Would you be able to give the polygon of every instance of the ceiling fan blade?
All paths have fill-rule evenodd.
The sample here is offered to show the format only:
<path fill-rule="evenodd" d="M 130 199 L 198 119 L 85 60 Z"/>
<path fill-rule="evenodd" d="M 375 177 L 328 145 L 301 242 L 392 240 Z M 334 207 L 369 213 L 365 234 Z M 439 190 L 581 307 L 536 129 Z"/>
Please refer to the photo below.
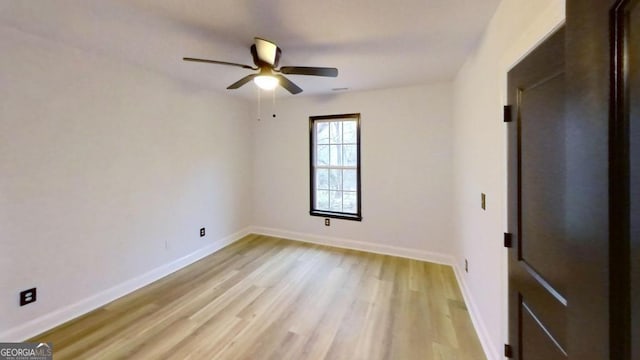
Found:
<path fill-rule="evenodd" d="M 254 38 L 255 42 L 257 56 L 259 60 L 272 66 L 275 66 L 276 61 L 277 45 L 270 41 L 260 38 Z"/>
<path fill-rule="evenodd" d="M 247 69 L 256 70 L 258 69 L 248 65 L 235 63 L 220 61 L 204 59 L 192 58 L 188 57 L 184 57 L 183 60 L 186 61 L 209 63 L 234 66 L 243 68 Z"/>
<path fill-rule="evenodd" d="M 338 77 L 338 69 L 334 68 L 320 67 L 307 67 L 289 66 L 283 67 L 278 70 L 283 74 L 306 75 L 318 76 L 331 77 Z"/>
<path fill-rule="evenodd" d="M 259 74 L 251 74 L 246 76 L 234 83 L 227 87 L 227 89 L 237 89 L 242 86 L 249 82 Z"/>
<path fill-rule="evenodd" d="M 279 74 L 274 76 L 279 79 L 279 84 L 288 91 L 292 94 L 298 94 L 302 92 L 303 90 L 284 76 Z"/>

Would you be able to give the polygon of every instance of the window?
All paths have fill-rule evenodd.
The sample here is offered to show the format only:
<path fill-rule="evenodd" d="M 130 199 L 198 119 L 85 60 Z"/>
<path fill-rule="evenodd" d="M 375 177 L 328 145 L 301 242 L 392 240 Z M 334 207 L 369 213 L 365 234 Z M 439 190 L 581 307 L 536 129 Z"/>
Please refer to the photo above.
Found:
<path fill-rule="evenodd" d="M 316 216 L 339 218 L 361 221 L 360 154 L 360 114 L 347 114 L 343 115 L 315 116 L 309 118 L 310 135 L 310 214 Z"/>

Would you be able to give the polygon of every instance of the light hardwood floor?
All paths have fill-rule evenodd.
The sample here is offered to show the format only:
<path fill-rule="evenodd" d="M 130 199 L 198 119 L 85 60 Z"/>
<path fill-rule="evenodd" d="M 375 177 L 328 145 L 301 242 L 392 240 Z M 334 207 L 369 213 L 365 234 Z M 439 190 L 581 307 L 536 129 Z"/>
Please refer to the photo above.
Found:
<path fill-rule="evenodd" d="M 249 236 L 190 266 L 88 314 L 30 340 L 54 342 L 54 359 L 276 359 L 401 359 L 468 359 L 472 360 L 485 359 L 451 267 L 407 259 L 296 242 L 258 235 Z"/>

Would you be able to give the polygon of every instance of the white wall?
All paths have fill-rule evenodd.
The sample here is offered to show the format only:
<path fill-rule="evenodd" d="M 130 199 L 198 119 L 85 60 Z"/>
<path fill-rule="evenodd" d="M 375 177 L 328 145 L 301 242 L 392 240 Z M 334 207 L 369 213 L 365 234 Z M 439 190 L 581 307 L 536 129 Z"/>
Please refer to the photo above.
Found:
<path fill-rule="evenodd" d="M 321 97 L 288 97 L 276 100 L 276 119 L 271 116 L 273 107 L 271 98 L 263 99 L 261 121 L 254 121 L 255 150 L 254 155 L 254 224 L 263 232 L 290 237 L 331 243 L 331 239 L 341 239 L 336 244 L 378 251 L 393 251 L 399 248 L 411 249 L 416 256 L 430 256 L 437 261 L 448 261 L 444 258 L 452 252 L 451 239 L 451 84 L 442 84 L 365 92 L 343 93 Z M 325 227 L 322 218 L 309 215 L 309 116 L 361 112 L 362 222 L 332 219 L 331 227 Z"/>
<path fill-rule="evenodd" d="M 469 58 L 454 80 L 453 129 L 454 188 L 455 200 L 454 205 L 455 253 L 457 269 L 462 268 L 466 257 L 469 261 L 469 273 L 462 276 L 463 285 L 470 296 L 470 302 L 476 316 L 476 324 L 486 350 L 491 359 L 502 358 L 499 350 L 507 339 L 507 318 L 506 251 L 502 246 L 502 235 L 506 228 L 506 128 L 502 121 L 502 106 L 506 104 L 506 75 L 509 69 L 538 43 L 564 21 L 564 0 L 503 0 L 484 35 L 478 48 Z M 482 211 L 480 207 L 480 195 L 483 191 L 487 196 L 487 211 Z"/>
<path fill-rule="evenodd" d="M 152 270 L 164 267 L 190 254 L 231 239 L 250 224 L 252 150 L 250 111 L 245 101 L 179 83 L 140 67 L 110 60 L 0 25 L 0 216 L 0 340 L 20 340 L 126 291 L 155 276 L 140 277 Z M 38 302 L 24 307 L 18 307 L 18 292 L 31 287 L 38 287 Z M 200 227 L 206 227 L 207 237 L 199 238 Z"/>

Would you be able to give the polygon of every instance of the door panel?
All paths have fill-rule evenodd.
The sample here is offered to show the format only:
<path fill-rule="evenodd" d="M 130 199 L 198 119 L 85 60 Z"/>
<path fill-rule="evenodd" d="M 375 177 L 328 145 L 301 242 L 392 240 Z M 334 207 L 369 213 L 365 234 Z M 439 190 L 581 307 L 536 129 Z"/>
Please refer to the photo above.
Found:
<path fill-rule="evenodd" d="M 566 359 L 567 283 L 566 258 L 566 221 L 565 196 L 567 184 L 566 171 L 565 77 L 564 72 L 564 28 L 550 37 L 510 71 L 508 75 L 508 101 L 513 107 L 515 122 L 509 124 L 508 144 L 509 148 L 508 173 L 509 231 L 512 235 L 514 246 L 509 253 L 509 304 L 510 340 L 516 359 Z"/>
<path fill-rule="evenodd" d="M 522 351 L 524 355 L 522 359 L 531 360 L 558 360 L 567 359 L 563 349 L 558 344 L 554 342 L 552 335 L 544 331 L 545 327 L 544 323 L 539 319 L 526 303 L 521 303 L 520 311 L 522 319 Z"/>
<path fill-rule="evenodd" d="M 524 302 L 527 306 L 529 312 L 534 316 L 544 325 L 545 329 L 559 346 L 566 352 L 566 309 L 567 303 L 563 298 L 559 299 L 544 287 L 540 281 L 535 280 L 533 276 L 527 276 L 528 283 L 521 283 L 519 288 L 520 294 L 520 303 Z"/>
<path fill-rule="evenodd" d="M 554 290 L 564 295 L 566 290 L 564 260 L 564 228 L 565 158 L 564 150 L 565 124 L 563 115 L 564 105 L 564 73 L 559 73 L 528 88 L 519 88 L 518 105 L 520 113 L 520 171 L 521 207 L 520 261 L 526 262 L 528 266 L 551 285 Z"/>

